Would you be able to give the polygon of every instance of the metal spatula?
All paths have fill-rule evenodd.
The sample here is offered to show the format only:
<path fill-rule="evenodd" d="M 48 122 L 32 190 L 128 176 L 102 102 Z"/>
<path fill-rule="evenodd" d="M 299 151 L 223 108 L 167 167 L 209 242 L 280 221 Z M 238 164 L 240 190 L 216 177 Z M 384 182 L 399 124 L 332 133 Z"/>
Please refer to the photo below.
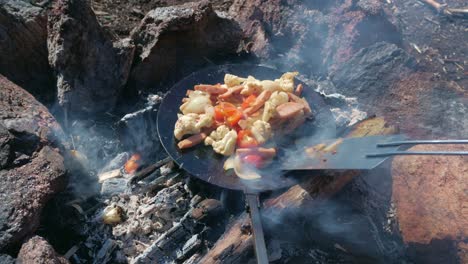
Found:
<path fill-rule="evenodd" d="M 404 135 L 393 135 L 389 136 L 372 136 L 356 138 L 349 138 L 328 140 L 319 144 L 304 148 L 303 153 L 294 153 L 287 159 L 282 168 L 285 170 L 321 170 L 325 169 L 342 170 L 355 169 L 364 170 L 373 169 L 389 157 L 397 155 L 468 155 L 468 151 L 401 151 L 397 149 L 402 145 L 423 144 L 468 144 L 468 140 L 404 140 Z"/>

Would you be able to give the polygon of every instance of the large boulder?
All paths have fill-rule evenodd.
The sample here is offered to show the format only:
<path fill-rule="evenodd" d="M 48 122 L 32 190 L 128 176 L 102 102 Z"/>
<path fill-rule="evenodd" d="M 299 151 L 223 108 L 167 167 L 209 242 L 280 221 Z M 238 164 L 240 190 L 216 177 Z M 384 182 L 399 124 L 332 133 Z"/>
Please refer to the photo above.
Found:
<path fill-rule="evenodd" d="M 290 0 L 286 1 L 234 0 L 228 13 L 239 22 L 243 30 L 245 38 L 242 47 L 246 50 L 263 59 L 272 60 L 279 67 L 285 67 L 285 70 L 300 69 L 303 74 L 310 74 L 321 72 L 326 72 L 349 59 L 356 51 L 380 41 L 387 41 L 393 43 L 400 43 L 400 37 L 398 30 L 393 23 L 393 18 L 386 13 L 381 6 L 380 1 L 375 0 L 361 1 L 306 1 Z"/>
<path fill-rule="evenodd" d="M 58 149 L 63 133 L 59 125 L 54 118 L 43 105 L 36 101 L 33 96 L 1 75 L 0 76 L 0 197 L 1 201 L 0 206 L 0 251 L 17 245 L 27 236 L 31 235 L 38 228 L 41 211 L 47 201 L 56 193 L 64 189 L 66 184 L 64 162 Z"/>
<path fill-rule="evenodd" d="M 55 89 L 55 84 L 52 72 L 49 66 L 47 56 L 47 18 L 45 14 L 45 10 L 31 4 L 27 1 L 17 0 L 4 0 L 0 2 L 0 73 L 30 92 L 41 100 L 49 102 L 54 99 Z"/>
<path fill-rule="evenodd" d="M 43 238 L 38 236 L 34 236 L 25 243 L 22 246 L 18 255 L 17 262 L 19 264 L 34 264 L 38 263 L 45 264 L 66 264 L 70 263 L 67 259 L 57 254 L 51 245 Z"/>
<path fill-rule="evenodd" d="M 465 241 L 468 236 L 468 209 L 466 190 L 467 190 L 468 160 L 467 156 L 409 156 L 395 158 L 392 165 L 393 183 L 393 198 L 396 209 L 398 222 L 402 237 L 409 247 L 409 254 L 419 263 L 465 263 L 468 259 L 468 248 Z M 447 145 L 441 146 L 418 145 L 409 149 L 413 151 L 433 151 L 438 150 L 461 151 L 468 151 L 468 146 Z"/>
<path fill-rule="evenodd" d="M 151 10 L 144 18 L 139 26 L 133 31 L 131 36 L 137 48 L 129 82 L 130 88 L 141 90 L 170 85 L 185 75 L 206 65 L 210 61 L 219 56 L 225 57 L 236 53 L 241 37 L 241 30 L 235 22 L 214 11 L 213 7 L 206 1 L 195 3 L 189 3 L 178 6 L 163 7 Z"/>
<path fill-rule="evenodd" d="M 394 123 L 399 123 L 401 131 L 412 136 L 421 138 L 428 137 L 443 137 L 464 138 L 468 129 L 468 119 L 466 118 L 468 111 L 468 90 L 464 89 L 454 81 L 445 80 L 435 77 L 433 72 L 414 72 L 398 81 L 393 84 L 386 95 L 381 95 L 381 99 L 376 110 L 385 116 Z"/>
<path fill-rule="evenodd" d="M 134 47 L 129 38 L 113 42 L 111 37 L 99 24 L 87 1 L 71 0 L 61 0 L 56 2 L 49 15 L 48 28 L 48 40 L 49 62 L 55 71 L 57 78 L 58 100 L 60 105 L 74 114 L 93 114 L 112 110 L 123 87 L 127 80 L 133 56 Z"/>
<path fill-rule="evenodd" d="M 338 92 L 348 96 L 357 97 L 360 103 L 364 103 L 369 106 L 374 106 L 376 101 L 380 100 L 382 95 L 387 93 L 392 85 L 407 73 L 411 72 L 411 67 L 412 59 L 405 51 L 393 44 L 385 42 L 380 42 L 362 49 L 338 67 L 331 76 L 331 78 Z"/>

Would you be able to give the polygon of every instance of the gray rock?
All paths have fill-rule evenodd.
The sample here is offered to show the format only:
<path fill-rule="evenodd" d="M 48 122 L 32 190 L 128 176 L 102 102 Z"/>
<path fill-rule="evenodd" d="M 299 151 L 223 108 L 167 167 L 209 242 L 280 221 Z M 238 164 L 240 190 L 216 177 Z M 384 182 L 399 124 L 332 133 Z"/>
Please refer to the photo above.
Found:
<path fill-rule="evenodd" d="M 338 69 L 330 76 L 338 92 L 347 96 L 357 97 L 359 102 L 371 105 L 379 99 L 383 93 L 384 95 L 392 84 L 401 78 L 403 74 L 410 72 L 410 68 L 413 62 L 412 58 L 402 49 L 393 44 L 384 42 L 380 42 L 363 49 L 362 49 L 351 57 L 348 61 L 340 65 Z"/>
<path fill-rule="evenodd" d="M 157 87 L 162 84 L 170 84 L 187 74 L 207 64 L 207 61 L 219 55 L 225 56 L 236 53 L 241 37 L 241 31 L 237 24 L 231 20 L 218 15 L 207 1 L 196 3 L 188 3 L 183 5 L 157 8 L 149 12 L 138 27 L 134 29 L 131 36 L 137 48 L 134 64 L 128 86 L 139 90 Z"/>
<path fill-rule="evenodd" d="M 0 250 L 16 246 L 26 237 L 31 235 L 39 225 L 41 211 L 48 200 L 55 194 L 65 188 L 66 183 L 64 163 L 58 147 L 63 133 L 59 125 L 45 107 L 35 100 L 33 96 L 4 77 L 0 75 L 0 125 L 0 147 L 1 156 L 0 179 Z"/>
<path fill-rule="evenodd" d="M 0 122 L 0 170 L 6 167 L 11 159 L 12 155 L 11 149 L 11 145 L 13 140 L 13 136 Z"/>
<path fill-rule="evenodd" d="M 129 179 L 123 178 L 113 178 L 107 180 L 102 183 L 101 190 L 101 195 L 105 197 L 110 197 L 112 196 L 121 194 L 125 192 L 127 188 L 128 180 Z"/>
<path fill-rule="evenodd" d="M 35 236 L 30 239 L 24 244 L 22 246 L 18 255 L 17 262 L 19 264 L 34 264 L 38 263 L 55 264 L 69 264 L 70 262 L 65 258 L 57 254 L 51 245 L 43 238 L 38 236 Z"/>
<path fill-rule="evenodd" d="M 69 0 L 61 0 L 56 2 L 52 11 L 49 15 L 48 28 L 48 40 L 49 62 L 55 71 L 57 78 L 58 100 L 60 105 L 70 110 L 70 114 L 92 114 L 112 110 L 123 87 L 126 83 L 134 52 L 134 47 L 129 38 L 113 42 L 110 35 L 101 27 L 87 1 Z"/>
<path fill-rule="evenodd" d="M 8 255 L 4 254 L 0 254 L 0 263 L 5 264 L 13 264 L 15 263 L 15 259 L 12 257 Z"/>
<path fill-rule="evenodd" d="M 32 5 L 28 1 L 14 0 L 2 0 L 0 3 L 0 73 L 33 94 L 39 99 L 45 101 L 49 101 L 53 100 L 55 92 L 54 81 L 53 75 L 47 59 L 47 18 L 43 9 Z"/>

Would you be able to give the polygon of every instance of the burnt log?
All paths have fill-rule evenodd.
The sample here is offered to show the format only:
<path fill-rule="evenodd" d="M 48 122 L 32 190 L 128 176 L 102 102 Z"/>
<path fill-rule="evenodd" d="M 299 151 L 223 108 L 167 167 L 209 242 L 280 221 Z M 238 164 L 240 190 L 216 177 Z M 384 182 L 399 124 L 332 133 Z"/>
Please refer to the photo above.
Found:
<path fill-rule="evenodd" d="M 326 172 L 322 175 L 316 176 L 290 188 L 286 191 L 278 196 L 265 201 L 262 215 L 266 218 L 270 215 L 293 214 L 305 209 L 311 210 L 314 206 L 336 194 L 354 178 L 360 174 L 359 171 L 343 171 L 345 172 L 335 173 Z M 211 249 L 205 254 L 200 263 L 244 263 L 252 256 L 253 236 L 249 230 L 250 222 L 249 216 L 245 213 L 238 217 Z M 396 128 L 387 124 L 385 120 L 381 118 L 370 118 L 360 122 L 344 133 L 344 137 L 360 137 L 364 136 L 393 134 L 397 132 Z"/>

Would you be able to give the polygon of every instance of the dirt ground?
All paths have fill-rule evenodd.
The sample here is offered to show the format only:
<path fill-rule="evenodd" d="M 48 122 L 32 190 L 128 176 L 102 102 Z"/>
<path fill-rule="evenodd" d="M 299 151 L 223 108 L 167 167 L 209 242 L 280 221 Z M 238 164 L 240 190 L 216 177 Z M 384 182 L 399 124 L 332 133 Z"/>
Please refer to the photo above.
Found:
<path fill-rule="evenodd" d="M 424 71 L 430 72 L 434 72 L 434 77 L 454 81 L 465 90 L 468 85 L 468 19 L 446 17 L 438 14 L 435 10 L 419 1 L 413 0 L 409 1 L 405 0 L 393 0 L 392 3 L 387 5 L 398 19 L 406 46 L 406 50 L 418 60 L 420 66 L 424 67 Z M 445 0 L 449 8 L 460 8 L 468 6 L 467 0 Z"/>

